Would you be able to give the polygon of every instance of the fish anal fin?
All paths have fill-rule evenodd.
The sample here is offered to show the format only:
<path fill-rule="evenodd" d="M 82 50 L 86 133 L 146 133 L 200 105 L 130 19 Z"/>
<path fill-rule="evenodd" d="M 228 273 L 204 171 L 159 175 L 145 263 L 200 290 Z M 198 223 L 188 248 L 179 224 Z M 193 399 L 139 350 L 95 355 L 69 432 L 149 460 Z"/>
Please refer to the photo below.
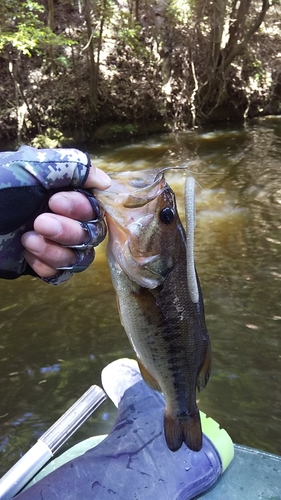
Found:
<path fill-rule="evenodd" d="M 211 356 L 212 358 L 211 351 L 211 347 L 210 342 L 208 337 L 208 342 L 207 346 L 204 360 L 200 368 L 199 374 L 198 375 L 196 384 L 199 392 L 205 388 L 209 379 L 211 370 Z"/>
<path fill-rule="evenodd" d="M 151 375 L 138 357 L 137 358 L 137 359 L 141 374 L 143 378 L 146 383 L 151 389 L 156 390 L 161 392 L 162 391 L 156 379 Z"/>
<path fill-rule="evenodd" d="M 165 409 L 164 422 L 164 429 L 166 441 L 169 449 L 174 452 L 178 450 L 184 442 L 190 450 L 195 451 L 200 451 L 202 447 L 202 432 L 199 411 L 192 415 L 184 415 L 184 417 L 177 417 L 171 416 Z"/>

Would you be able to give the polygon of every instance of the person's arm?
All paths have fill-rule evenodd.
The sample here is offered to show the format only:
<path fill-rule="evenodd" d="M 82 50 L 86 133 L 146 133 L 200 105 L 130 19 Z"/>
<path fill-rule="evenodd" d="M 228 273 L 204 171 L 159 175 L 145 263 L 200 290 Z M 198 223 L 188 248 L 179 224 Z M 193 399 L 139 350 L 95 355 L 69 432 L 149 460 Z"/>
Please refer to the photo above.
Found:
<path fill-rule="evenodd" d="M 97 187 L 105 190 L 110 184 L 110 179 L 105 173 L 91 165 L 88 155 L 74 149 L 40 150 L 24 146 L 16 152 L 0 153 L 0 278 L 15 278 L 24 274 L 35 274 L 47 279 L 55 277 L 54 284 L 68 277 L 69 271 L 57 271 L 62 267 L 71 267 L 71 272 L 82 270 L 93 260 L 94 254 L 93 247 L 105 237 L 105 224 L 96 201 L 92 196 L 75 191 L 74 189 Z M 81 248 L 70 249 L 63 245 L 73 246 L 84 242 Z M 45 213 L 50 210 L 55 213 Z"/>

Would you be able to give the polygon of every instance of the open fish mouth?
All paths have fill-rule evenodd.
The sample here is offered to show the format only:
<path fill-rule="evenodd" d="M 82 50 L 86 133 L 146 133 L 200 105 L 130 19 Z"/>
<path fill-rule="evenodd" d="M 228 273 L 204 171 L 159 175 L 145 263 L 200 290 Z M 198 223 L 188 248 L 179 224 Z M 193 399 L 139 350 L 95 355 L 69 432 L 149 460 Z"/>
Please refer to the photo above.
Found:
<path fill-rule="evenodd" d="M 162 170 L 148 169 L 143 171 L 117 172 L 110 173 L 108 174 L 113 181 L 113 185 L 108 189 L 112 192 L 112 186 L 114 189 L 114 182 L 116 179 L 118 183 L 123 184 L 126 189 L 131 191 L 140 189 L 140 190 L 144 189 L 148 187 L 152 187 L 156 184 L 160 182 L 163 177 Z"/>
<path fill-rule="evenodd" d="M 100 203 L 110 216 L 111 215 L 118 222 L 116 218 L 116 207 L 129 208 L 138 208 L 144 206 L 158 197 L 162 192 L 166 183 L 163 174 L 151 169 L 151 170 L 127 172 L 109 173 L 112 182 L 111 187 L 104 191 L 94 190 L 94 194 Z"/>
<path fill-rule="evenodd" d="M 107 215 L 107 222 L 112 231 L 115 232 L 113 221 L 117 226 L 118 230 L 126 237 L 124 230 L 124 217 L 127 219 L 125 225 L 133 227 L 138 219 L 138 212 L 141 218 L 141 209 L 160 196 L 167 186 L 164 175 L 164 171 L 178 169 L 186 170 L 186 168 L 180 167 L 168 167 L 158 170 L 154 169 L 150 169 L 142 171 L 133 171 L 109 173 L 112 183 L 108 190 L 102 191 L 95 189 L 94 194 L 105 211 Z M 195 181 L 193 177 L 187 177 L 185 183 L 185 204 L 187 253 L 186 255 L 187 269 L 187 279 L 189 292 L 193 303 L 199 302 L 199 294 L 194 263 L 194 232 L 196 223 L 195 212 Z M 134 220 L 130 219 L 130 210 L 123 209 L 134 209 Z"/>

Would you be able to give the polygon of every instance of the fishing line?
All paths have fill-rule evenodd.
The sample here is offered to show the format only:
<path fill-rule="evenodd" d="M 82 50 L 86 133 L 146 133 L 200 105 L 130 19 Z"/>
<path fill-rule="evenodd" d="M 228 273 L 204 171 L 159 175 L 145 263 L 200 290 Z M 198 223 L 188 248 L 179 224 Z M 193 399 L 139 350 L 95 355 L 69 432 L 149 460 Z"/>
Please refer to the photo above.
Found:
<path fill-rule="evenodd" d="M 196 174 L 198 173 L 194 171 L 193 171 L 188 168 L 188 166 L 191 162 L 191 161 L 185 166 L 179 166 L 165 167 L 159 170 L 156 175 L 154 182 L 156 181 L 159 175 L 166 171 L 173 170 L 184 170 L 185 172 L 186 173 L 191 174 L 189 173 Z M 199 186 L 202 191 L 204 191 L 203 187 L 199 184 L 199 182 L 195 179 L 196 184 Z"/>
<path fill-rule="evenodd" d="M 178 166 L 180 165 L 175 166 L 165 167 L 159 170 L 156 175 L 155 180 L 156 181 L 159 175 L 166 171 L 173 170 L 184 170 L 186 174 L 203 175 L 207 176 L 212 175 L 224 175 L 224 173 L 220 172 L 209 172 L 211 173 L 194 171 L 190 169 L 189 170 L 189 165 L 195 160 L 191 160 L 184 166 Z M 203 192 L 205 191 L 203 187 L 195 177 L 195 181 L 197 185 Z"/>
<path fill-rule="evenodd" d="M 188 166 L 189 164 L 185 165 L 187 166 L 173 166 L 165 167 L 159 170 L 156 175 L 154 181 L 158 180 L 157 179 L 160 175 L 161 174 L 166 171 L 173 170 L 188 170 Z"/>

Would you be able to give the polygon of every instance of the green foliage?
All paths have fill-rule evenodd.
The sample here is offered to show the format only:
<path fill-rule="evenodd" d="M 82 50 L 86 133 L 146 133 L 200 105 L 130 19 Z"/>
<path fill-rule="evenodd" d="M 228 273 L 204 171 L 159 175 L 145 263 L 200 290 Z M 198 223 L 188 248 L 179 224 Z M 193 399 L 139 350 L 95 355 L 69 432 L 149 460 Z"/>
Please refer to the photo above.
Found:
<path fill-rule="evenodd" d="M 253 67 L 255 72 L 254 75 L 254 79 L 259 83 L 257 84 L 261 84 L 263 79 L 265 78 L 266 73 L 264 68 L 262 62 L 257 59 L 256 60 L 252 62 L 252 67 Z"/>
<path fill-rule="evenodd" d="M 55 148 L 62 147 L 65 141 L 65 136 L 57 129 L 52 127 L 48 127 L 50 128 L 47 128 L 45 134 L 38 134 L 33 140 L 32 138 L 31 144 L 33 147 L 40 148 Z"/>
<path fill-rule="evenodd" d="M 171 16 L 180 23 L 187 23 L 190 18 L 192 14 L 193 8 L 193 3 L 192 1 L 180 0 L 171 0 L 166 11 L 170 18 Z"/>
<path fill-rule="evenodd" d="M 113 135 L 114 135 L 133 134 L 136 133 L 137 129 L 133 124 L 121 125 L 115 124 L 117 125 L 113 125 L 110 129 Z"/>
<path fill-rule="evenodd" d="M 51 125 L 76 137 L 91 138 L 98 133 L 100 138 L 141 134 L 141 123 L 164 123 L 175 130 L 211 121 L 242 118 L 253 94 L 255 103 L 248 113 L 256 114 L 260 104 L 264 109 L 266 100 L 274 96 L 274 109 L 279 113 L 280 83 L 280 0 L 269 0 L 270 8 L 262 11 L 263 1 L 234 2 L 230 0 L 173 0 L 145 2 L 136 1 L 90 0 L 79 2 L 71 0 L 0 0 L 1 29 L 0 34 L 0 53 L 4 62 L 0 77 L 1 82 L 0 105 L 4 111 L 0 115 L 0 133 L 17 134 L 22 124 L 22 106 L 25 110 L 21 134 L 37 134 Z M 51 138 L 45 133 L 35 141 L 45 141 Z M 70 50 L 66 46 L 76 43 Z"/>
<path fill-rule="evenodd" d="M 139 37 L 141 29 L 140 25 L 136 23 L 134 26 L 130 27 L 129 28 L 126 22 L 123 26 L 121 26 L 118 32 L 119 38 L 125 45 L 125 46 L 129 46 L 133 50 L 137 48 L 139 44 Z"/>
<path fill-rule="evenodd" d="M 44 13 L 44 7 L 35 1 L 29 0 L 22 1 L 12 0 L 8 2 L 0 0 L 0 13 L 2 20 L 2 29 L 0 33 L 0 53 L 6 47 L 10 45 L 19 52 L 30 57 L 33 52 L 42 52 L 49 46 L 72 45 L 74 40 L 67 39 L 64 35 L 58 35 L 52 32 L 44 23 L 40 18 L 40 14 Z"/>
<path fill-rule="evenodd" d="M 70 62 L 68 58 L 64 55 L 60 55 L 56 57 L 55 60 L 56 65 L 61 67 L 68 68 L 70 64 Z"/>
<path fill-rule="evenodd" d="M 147 56 L 149 53 L 145 45 L 142 43 L 141 38 L 142 27 L 139 23 L 132 20 L 131 15 L 127 12 L 123 12 L 120 14 L 120 21 L 118 24 L 117 34 L 118 38 L 118 42 L 123 48 L 132 50 L 135 56 Z"/>

